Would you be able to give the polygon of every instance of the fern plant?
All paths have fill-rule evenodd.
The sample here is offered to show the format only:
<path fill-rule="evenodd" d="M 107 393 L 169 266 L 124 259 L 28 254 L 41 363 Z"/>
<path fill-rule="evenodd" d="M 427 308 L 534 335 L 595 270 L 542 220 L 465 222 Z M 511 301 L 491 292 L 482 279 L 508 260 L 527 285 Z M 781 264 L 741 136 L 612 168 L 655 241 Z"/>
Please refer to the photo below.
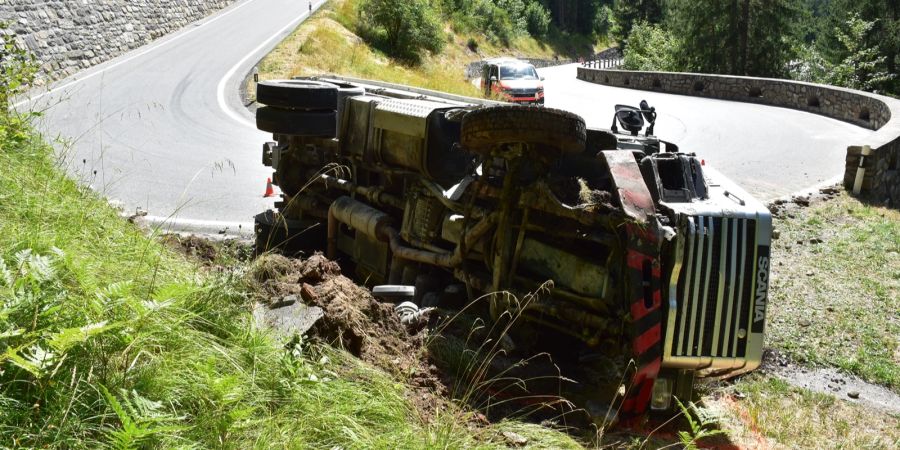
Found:
<path fill-rule="evenodd" d="M 173 424 L 184 417 L 177 417 L 165 411 L 161 402 L 156 402 L 142 396 L 135 391 L 129 392 L 120 388 L 121 401 L 114 395 L 110 393 L 106 387 L 98 385 L 108 405 L 112 409 L 119 421 L 118 427 L 108 427 L 106 434 L 108 440 L 107 444 L 109 448 L 117 450 L 129 450 L 152 447 L 157 437 L 179 431 L 186 427 Z"/>
<path fill-rule="evenodd" d="M 687 406 L 675 397 L 675 399 L 683 415 L 689 426 L 690 430 L 686 431 L 679 431 L 678 436 L 685 449 L 694 450 L 698 448 L 697 444 L 700 440 L 714 436 L 724 434 L 723 430 L 715 428 L 719 424 L 715 417 L 699 409 L 694 402 L 688 402 Z"/>

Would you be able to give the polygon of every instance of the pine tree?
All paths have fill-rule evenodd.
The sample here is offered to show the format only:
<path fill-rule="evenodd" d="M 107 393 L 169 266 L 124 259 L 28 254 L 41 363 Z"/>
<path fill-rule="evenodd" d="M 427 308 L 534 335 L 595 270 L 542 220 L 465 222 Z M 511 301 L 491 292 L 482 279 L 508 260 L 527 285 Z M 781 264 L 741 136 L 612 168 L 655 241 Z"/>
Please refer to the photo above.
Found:
<path fill-rule="evenodd" d="M 699 72 L 771 77 L 784 76 L 787 72 L 788 64 L 794 55 L 797 25 L 800 12 L 799 6 L 793 0 L 709 0 L 701 2 L 693 0 L 670 0 L 669 30 L 681 37 L 678 59 L 679 63 L 687 70 Z"/>
<path fill-rule="evenodd" d="M 650 24 L 660 23 L 663 19 L 663 0 L 614 0 L 612 10 L 614 24 L 611 31 L 612 37 L 623 47 L 627 47 L 627 39 L 630 34 L 633 27 L 638 23 L 644 22 Z"/>

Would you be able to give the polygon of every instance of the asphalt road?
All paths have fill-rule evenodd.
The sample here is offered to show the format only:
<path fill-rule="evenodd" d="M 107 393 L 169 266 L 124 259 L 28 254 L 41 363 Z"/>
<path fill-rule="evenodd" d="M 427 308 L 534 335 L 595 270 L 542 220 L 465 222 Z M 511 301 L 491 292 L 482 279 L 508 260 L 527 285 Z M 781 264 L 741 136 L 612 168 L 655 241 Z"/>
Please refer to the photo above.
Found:
<path fill-rule="evenodd" d="M 822 116 L 783 108 L 604 86 L 576 79 L 576 64 L 538 70 L 545 79 L 546 106 L 572 111 L 583 116 L 588 126 L 611 127 L 615 104 L 637 105 L 645 98 L 658 114 L 654 134 L 665 140 L 678 144 L 681 151 L 695 153 L 758 198 L 765 200 L 787 195 L 843 176 L 847 145 L 864 145 L 871 130 Z"/>
<path fill-rule="evenodd" d="M 271 170 L 260 163 L 260 147 L 271 136 L 254 128 L 252 115 L 241 105 L 238 88 L 243 78 L 261 57 L 308 15 L 306 0 L 245 0 L 158 41 L 51 86 L 51 92 L 31 92 L 31 99 L 19 101 L 16 107 L 45 111 L 38 126 L 48 137 L 60 139 L 59 148 L 65 151 L 68 171 L 104 195 L 123 202 L 128 212 L 140 207 L 152 216 L 172 219 L 181 228 L 192 225 L 222 228 L 251 223 L 253 215 L 271 206 L 274 200 L 261 197 Z M 610 127 L 614 103 L 636 104 L 646 98 L 659 112 L 656 134 L 698 154 L 762 198 L 785 194 L 837 176 L 841 171 L 846 145 L 860 143 L 871 131 L 820 116 L 790 110 L 605 87 L 575 80 L 575 65 L 545 69 L 547 106 L 567 109 L 583 115 L 590 125 Z"/>
<path fill-rule="evenodd" d="M 30 99 L 18 102 L 17 107 L 45 111 L 37 126 L 48 137 L 61 140 L 58 147 L 65 152 L 68 171 L 107 197 L 123 202 L 128 212 L 140 207 L 150 215 L 185 224 L 199 224 L 198 219 L 212 228 L 235 228 L 237 223 L 251 224 L 253 215 L 272 206 L 273 198 L 262 198 L 271 170 L 261 164 L 261 146 L 271 135 L 255 129 L 253 116 L 242 106 L 238 91 L 243 78 L 254 65 L 308 14 L 308 0 L 246 0 L 237 3 L 158 41 L 53 85 L 50 92 L 33 91 Z M 323 2 L 316 0 L 314 9 Z"/>

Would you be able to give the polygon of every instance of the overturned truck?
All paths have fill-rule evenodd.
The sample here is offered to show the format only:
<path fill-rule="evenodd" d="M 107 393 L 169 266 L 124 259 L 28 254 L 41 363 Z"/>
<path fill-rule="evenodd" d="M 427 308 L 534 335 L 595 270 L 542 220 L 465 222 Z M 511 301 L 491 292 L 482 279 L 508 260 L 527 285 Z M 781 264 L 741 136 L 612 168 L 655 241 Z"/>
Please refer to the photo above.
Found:
<path fill-rule="evenodd" d="M 611 130 L 587 128 L 579 115 L 547 108 L 515 106 L 340 78 L 320 78 L 259 82 L 257 127 L 274 135 L 274 141 L 263 145 L 263 163 L 274 168 L 274 180 L 283 194 L 275 209 L 256 216 L 257 248 L 291 251 L 319 249 L 354 270 L 359 279 L 371 285 L 416 286 L 416 300 L 439 303 L 453 294 L 488 299 L 492 318 L 513 314 L 521 320 L 517 328 L 536 343 L 563 342 L 564 354 L 575 366 L 604 365 L 616 368 L 609 376 L 613 394 L 598 393 L 598 398 L 629 415 L 671 408 L 673 396 L 689 398 L 695 377 L 729 377 L 755 369 L 761 361 L 767 297 L 771 217 L 764 206 L 695 157 L 652 135 L 656 113 L 643 101 L 639 108 L 617 105 Z M 515 301 L 534 291 L 528 302 Z"/>

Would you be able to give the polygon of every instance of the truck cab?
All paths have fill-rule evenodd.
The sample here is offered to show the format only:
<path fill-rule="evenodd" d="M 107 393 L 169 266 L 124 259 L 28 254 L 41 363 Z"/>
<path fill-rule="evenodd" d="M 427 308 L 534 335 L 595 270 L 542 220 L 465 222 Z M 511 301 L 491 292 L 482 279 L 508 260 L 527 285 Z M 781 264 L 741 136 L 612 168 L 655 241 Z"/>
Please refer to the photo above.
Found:
<path fill-rule="evenodd" d="M 544 93 L 543 78 L 539 76 L 533 65 L 525 61 L 511 58 L 497 58 L 486 60 L 482 69 L 481 88 L 485 97 L 496 95 L 512 103 L 519 103 L 544 104 Z"/>

